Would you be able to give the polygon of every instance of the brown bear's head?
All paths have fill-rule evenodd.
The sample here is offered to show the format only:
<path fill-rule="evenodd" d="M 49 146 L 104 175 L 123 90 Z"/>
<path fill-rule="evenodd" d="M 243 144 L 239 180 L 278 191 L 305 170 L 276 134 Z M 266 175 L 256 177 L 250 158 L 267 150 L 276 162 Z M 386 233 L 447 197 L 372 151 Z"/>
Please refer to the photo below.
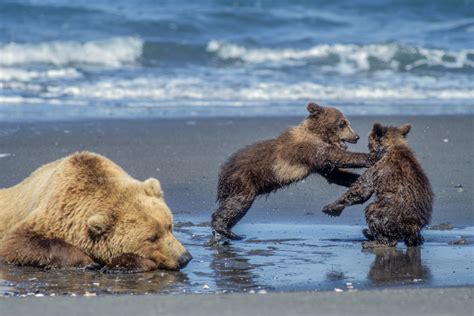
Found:
<path fill-rule="evenodd" d="M 108 265 L 115 258 L 125 255 L 138 256 L 146 265 L 145 270 L 161 269 L 180 270 L 193 258 L 173 234 L 173 218 L 170 210 L 165 202 L 159 181 L 153 178 L 141 182 L 128 178 L 122 181 L 117 180 L 112 191 L 115 196 L 110 196 L 106 200 L 115 201 L 109 205 L 102 203 L 102 209 L 94 213 L 86 219 L 86 224 L 89 237 L 92 241 L 92 251 L 98 260 Z"/>
<path fill-rule="evenodd" d="M 379 123 L 375 123 L 371 132 L 368 138 L 368 147 L 371 152 L 380 151 L 391 147 L 397 145 L 406 143 L 406 137 L 409 132 L 411 128 L 411 124 L 406 124 L 399 127 L 389 126 L 383 126 Z"/>
<path fill-rule="evenodd" d="M 309 103 L 307 107 L 309 114 L 305 121 L 306 126 L 311 132 L 316 134 L 324 141 L 330 144 L 338 146 L 342 150 L 348 149 L 347 148 L 346 142 L 351 143 L 357 143 L 359 137 L 351 127 L 349 120 L 338 110 L 334 108 L 320 106 L 315 103 Z"/>

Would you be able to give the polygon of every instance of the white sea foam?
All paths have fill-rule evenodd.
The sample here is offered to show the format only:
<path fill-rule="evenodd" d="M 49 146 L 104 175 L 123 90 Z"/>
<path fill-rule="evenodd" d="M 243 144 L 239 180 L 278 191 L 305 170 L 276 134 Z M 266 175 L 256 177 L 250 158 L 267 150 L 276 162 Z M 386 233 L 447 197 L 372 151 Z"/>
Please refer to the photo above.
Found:
<path fill-rule="evenodd" d="M 0 45 L 0 65 L 8 66 L 40 63 L 57 65 L 84 64 L 111 67 L 117 67 L 135 62 L 141 56 L 143 44 L 141 39 L 133 37 L 119 37 L 105 40 L 84 42 L 66 41 L 60 41 L 46 42 L 31 44 L 11 43 Z"/>
<path fill-rule="evenodd" d="M 88 104 L 86 101 L 82 100 L 69 99 L 51 98 L 32 97 L 16 96 L 0 96 L 0 105 L 12 105 L 16 106 L 29 105 L 41 105 L 45 104 L 62 106 L 65 105 L 79 106 L 83 106 Z"/>
<path fill-rule="evenodd" d="M 450 68 L 474 67 L 474 49 L 465 49 L 454 51 L 413 47 L 394 44 L 370 44 L 366 45 L 344 44 L 323 44 L 314 46 L 308 49 L 274 48 L 249 48 L 235 44 L 212 40 L 207 44 L 207 51 L 215 54 L 223 60 L 237 59 L 252 64 L 270 63 L 286 65 L 287 62 L 296 62 L 311 59 L 318 59 L 330 57 L 337 57 L 337 65 L 329 65 L 325 67 L 343 73 L 351 73 L 359 71 L 367 71 L 371 69 L 371 59 L 384 63 L 383 68 L 397 70 L 401 69 L 409 70 L 421 66 L 439 66 Z M 415 61 L 404 61 L 398 54 L 410 55 Z"/>
<path fill-rule="evenodd" d="M 45 71 L 27 70 L 17 68 L 7 67 L 2 67 L 0 74 L 0 81 L 19 81 L 26 82 L 37 79 L 58 79 L 77 78 L 81 77 L 81 73 L 76 70 L 77 69 L 72 68 L 50 69 Z"/>
<path fill-rule="evenodd" d="M 72 85 L 52 85 L 44 88 L 33 102 L 37 103 L 40 98 L 51 99 L 77 100 L 104 101 L 121 101 L 125 103 L 164 101 L 204 102 L 216 103 L 223 102 L 256 102 L 322 99 L 347 100 L 376 100 L 381 99 L 404 100 L 420 100 L 424 99 L 439 100 L 474 100 L 474 90 L 470 87 L 457 87 L 442 83 L 437 84 L 427 79 L 421 81 L 411 82 L 401 86 L 382 84 L 368 86 L 362 85 L 325 85 L 306 81 L 292 84 L 287 84 L 279 82 L 260 82 L 248 83 L 238 88 L 224 83 L 212 82 L 197 78 L 147 78 L 143 77 L 129 80 L 105 80 L 93 83 L 87 83 Z M 0 103 L 22 103 L 25 98 L 11 97 L 0 98 Z M 25 85 L 24 90 L 31 89 L 27 84 L 19 82 L 16 88 L 21 90 L 21 84 Z"/>

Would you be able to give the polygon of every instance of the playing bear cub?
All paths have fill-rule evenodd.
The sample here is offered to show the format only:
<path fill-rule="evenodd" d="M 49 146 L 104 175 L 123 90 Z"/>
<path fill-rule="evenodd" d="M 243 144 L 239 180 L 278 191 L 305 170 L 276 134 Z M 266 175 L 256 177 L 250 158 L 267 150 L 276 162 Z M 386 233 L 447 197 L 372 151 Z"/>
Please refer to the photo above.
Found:
<path fill-rule="evenodd" d="M 173 220 L 172 215 L 164 200 L 159 181 L 151 178 L 143 182 L 131 178 L 124 170 L 107 158 L 93 153 L 84 152 L 77 153 L 45 165 L 38 169 L 22 182 L 11 188 L 0 190 L 0 259 L 13 264 L 51 268 L 101 268 L 105 272 L 140 272 L 158 269 L 168 269 L 177 270 L 184 267 L 192 258 L 189 253 L 173 234 L 172 229 Z"/>
<path fill-rule="evenodd" d="M 363 173 L 355 183 L 339 199 L 323 208 L 324 213 L 334 216 L 339 216 L 345 206 L 364 203 L 375 193 L 376 197 L 374 202 L 370 203 L 365 210 L 365 215 L 368 226 L 363 232 L 368 241 L 363 244 L 364 248 L 395 246 L 399 240 L 404 241 L 407 246 L 417 246 L 423 243 L 421 231 L 431 220 L 433 201 L 434 197 L 429 180 L 406 141 L 406 137 L 412 127 L 408 124 L 398 127 L 386 127 L 376 122 L 369 137 L 369 148 L 370 152 L 378 151 L 381 155 L 381 159 Z"/>
<path fill-rule="evenodd" d="M 232 232 L 231 228 L 246 214 L 257 196 L 275 191 L 280 188 L 301 180 L 313 173 L 318 173 L 327 178 L 330 183 L 349 186 L 358 178 L 358 174 L 341 170 L 337 168 L 352 168 L 369 167 L 376 161 L 376 155 L 348 152 L 346 143 L 356 143 L 359 137 L 352 129 L 348 120 L 338 109 L 320 106 L 311 102 L 307 107 L 309 114 L 299 125 L 288 129 L 276 138 L 259 142 L 244 148 L 233 154 L 222 167 L 219 175 L 217 199 L 219 206 L 212 216 L 213 239 L 211 243 L 220 241 L 223 237 L 231 239 L 241 239 L 241 237 Z"/>

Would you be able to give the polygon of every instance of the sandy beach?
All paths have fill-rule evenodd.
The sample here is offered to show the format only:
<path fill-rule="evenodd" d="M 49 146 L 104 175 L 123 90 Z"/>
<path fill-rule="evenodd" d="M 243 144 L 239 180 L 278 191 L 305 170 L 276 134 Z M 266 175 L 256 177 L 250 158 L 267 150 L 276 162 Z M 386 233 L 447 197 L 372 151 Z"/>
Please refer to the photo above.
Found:
<path fill-rule="evenodd" d="M 361 136 L 359 144 L 350 146 L 351 151 L 367 151 L 367 134 L 375 120 L 387 124 L 414 124 L 409 140 L 431 181 L 436 197 L 432 225 L 434 229 L 425 231 L 426 244 L 415 252 L 402 247 L 381 253 L 361 252 L 360 245 L 364 221 L 363 206 L 349 207 L 340 218 L 329 218 L 320 212 L 321 207 L 343 193 L 345 189 L 328 183 L 315 174 L 302 182 L 258 200 L 234 231 L 247 237 L 244 241 L 232 243 L 228 248 L 213 249 L 203 246 L 210 236 L 209 218 L 215 207 L 215 195 L 218 167 L 233 151 L 247 144 L 277 135 L 288 126 L 297 124 L 301 118 L 241 118 L 124 120 L 3 123 L 0 127 L 0 188 L 15 185 L 43 164 L 77 151 L 93 151 L 111 158 L 135 178 L 145 179 L 151 176 L 160 179 L 168 203 L 175 216 L 176 234 L 194 255 L 194 260 L 181 272 L 158 272 L 117 277 L 79 271 L 45 271 L 0 265 L 0 287 L 3 296 L 72 296 L 97 295 L 99 298 L 50 298 L 41 300 L 31 297 L 20 300 L 0 300 L 1 309 L 21 313 L 24 308 L 34 308 L 49 314 L 61 314 L 66 306 L 71 314 L 87 311 L 115 310 L 117 315 L 126 314 L 127 308 L 145 313 L 185 314 L 198 304 L 197 314 L 211 314 L 214 310 L 224 315 L 234 312 L 279 315 L 290 314 L 297 310 L 308 313 L 316 309 L 330 313 L 346 311 L 376 315 L 384 305 L 386 314 L 396 314 L 397 307 L 402 304 L 408 308 L 407 314 L 448 314 L 455 309 L 457 315 L 468 314 L 472 307 L 474 222 L 473 213 L 473 116 L 412 116 L 408 117 L 351 117 L 352 125 Z M 467 245 L 452 245 L 459 239 L 467 240 Z M 106 294 L 130 294 L 141 295 L 110 297 Z M 184 294 L 196 295 L 160 296 L 155 294 Z"/>
<path fill-rule="evenodd" d="M 25 123 L 2 123 L 0 130 L 0 161 L 2 173 L 0 188 L 14 185 L 26 177 L 39 166 L 77 151 L 92 151 L 105 155 L 120 165 L 132 176 L 139 179 L 145 179 L 151 176 L 158 178 L 162 184 L 168 203 L 178 220 L 208 221 L 215 206 L 217 176 L 220 164 L 235 150 L 259 140 L 276 136 L 288 126 L 297 124 L 302 118 L 271 118 L 211 119 L 121 120 Z M 473 161 L 474 141 L 472 137 L 473 117 L 445 116 L 412 116 L 408 117 L 351 117 L 352 125 L 361 138 L 358 144 L 350 146 L 349 150 L 367 152 L 367 134 L 376 120 L 386 124 L 401 124 L 409 122 L 414 125 L 408 139 L 417 156 L 431 181 L 436 197 L 432 224 L 450 223 L 457 227 L 472 226 L 474 222 L 473 203 Z M 258 200 L 241 223 L 299 223 L 364 225 L 363 206 L 354 206 L 346 210 L 343 216 L 335 219 L 327 217 L 320 212 L 321 208 L 344 192 L 344 188 L 329 184 L 316 174 L 302 182 Z"/>
<path fill-rule="evenodd" d="M 67 314 L 71 316 L 88 314 L 127 315 L 135 314 L 144 315 L 296 315 L 400 315 L 400 306 L 403 306 L 403 314 L 408 315 L 455 315 L 459 316 L 472 315 L 473 305 L 473 288 L 453 289 L 392 290 L 348 293 L 275 293 L 264 295 L 237 294 L 231 295 L 205 295 L 134 297 L 130 296 L 92 298 L 88 297 L 64 298 L 34 298 L 11 300 L 0 300 L 0 306 L 6 315 L 25 315 L 34 310 L 36 314 L 49 315 L 62 315 Z"/>

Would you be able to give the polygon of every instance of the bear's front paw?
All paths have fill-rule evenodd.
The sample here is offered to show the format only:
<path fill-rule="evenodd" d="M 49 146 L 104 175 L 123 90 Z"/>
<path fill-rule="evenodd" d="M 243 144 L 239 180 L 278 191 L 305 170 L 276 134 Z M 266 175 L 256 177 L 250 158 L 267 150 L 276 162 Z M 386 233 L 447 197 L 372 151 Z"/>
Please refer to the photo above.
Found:
<path fill-rule="evenodd" d="M 322 212 L 328 215 L 333 216 L 340 216 L 344 208 L 344 205 L 331 203 L 323 207 Z"/>
<path fill-rule="evenodd" d="M 143 258 L 133 254 L 123 254 L 123 255 L 113 258 L 110 263 L 104 266 L 99 272 L 109 274 L 126 273 L 134 273 L 145 272 L 153 270 L 157 268 L 157 264 L 151 260 Z"/>
<path fill-rule="evenodd" d="M 90 271 L 100 271 L 103 266 L 101 264 L 94 262 L 91 263 L 82 267 L 83 270 Z"/>
<path fill-rule="evenodd" d="M 365 168 L 366 167 L 368 168 L 372 166 L 378 161 L 382 158 L 384 153 L 383 150 L 376 150 L 378 151 L 373 151 L 368 154 Z"/>

